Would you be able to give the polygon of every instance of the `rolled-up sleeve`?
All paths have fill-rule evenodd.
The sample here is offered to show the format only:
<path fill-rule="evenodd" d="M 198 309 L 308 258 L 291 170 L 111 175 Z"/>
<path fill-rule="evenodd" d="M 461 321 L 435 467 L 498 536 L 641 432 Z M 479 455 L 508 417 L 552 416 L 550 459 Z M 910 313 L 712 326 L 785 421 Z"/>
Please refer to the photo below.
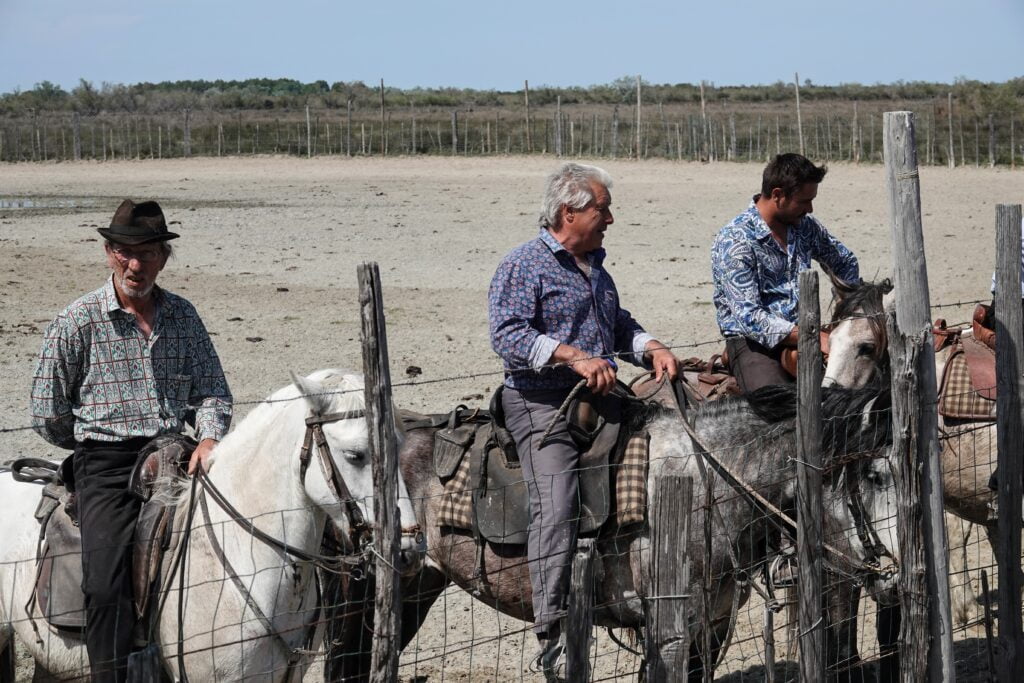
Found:
<path fill-rule="evenodd" d="M 75 448 L 73 407 L 75 399 L 71 388 L 77 386 L 83 362 L 82 355 L 84 346 L 73 321 L 63 315 L 58 317 L 48 326 L 33 376 L 30 399 L 31 422 L 34 430 L 48 442 L 60 448 L 71 449 Z"/>
<path fill-rule="evenodd" d="M 539 300 L 536 283 L 528 280 L 523 268 L 515 259 L 506 257 L 499 266 L 491 282 L 488 297 L 488 313 L 491 344 L 494 351 L 504 360 L 508 367 L 518 368 L 537 367 L 547 362 L 559 342 L 543 335 L 534 327 L 539 311 Z"/>
<path fill-rule="evenodd" d="M 196 313 L 191 321 L 195 344 L 191 362 L 192 386 L 188 403 L 196 408 L 195 434 L 198 440 L 208 439 L 222 440 L 229 430 L 233 413 L 233 399 L 218 356 L 208 332 Z"/>
<path fill-rule="evenodd" d="M 773 313 L 762 301 L 757 278 L 757 262 L 751 246 L 744 240 L 727 240 L 720 236 L 712 250 L 712 268 L 713 278 L 719 291 L 718 305 L 727 306 L 733 323 L 739 328 L 736 332 L 768 348 L 774 348 L 795 328 L 793 323 Z"/>

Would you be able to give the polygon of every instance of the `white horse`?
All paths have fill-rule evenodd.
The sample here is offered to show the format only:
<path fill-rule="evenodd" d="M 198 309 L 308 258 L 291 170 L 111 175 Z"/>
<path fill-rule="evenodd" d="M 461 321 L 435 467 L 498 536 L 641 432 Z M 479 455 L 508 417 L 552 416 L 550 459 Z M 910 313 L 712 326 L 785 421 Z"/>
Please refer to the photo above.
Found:
<path fill-rule="evenodd" d="M 989 534 L 990 543 L 994 541 L 992 525 L 988 521 L 989 503 L 994 497 L 987 484 L 997 462 L 996 427 L 995 421 L 983 422 L 944 419 L 940 414 L 938 419 L 941 438 L 941 464 L 952 575 L 960 575 L 961 583 L 952 588 L 954 620 L 962 624 L 977 620 L 980 610 L 974 587 L 967 574 L 967 544 L 972 532 L 972 525 L 981 525 Z M 835 310 L 829 342 L 829 353 L 824 384 L 851 387 L 863 386 L 888 364 L 884 313 L 892 307 L 888 295 L 892 285 L 886 283 L 868 283 L 845 291 L 837 290 L 839 301 Z M 935 353 L 936 380 L 941 383 L 942 371 L 952 349 L 948 347 Z"/>
<path fill-rule="evenodd" d="M 305 647 L 319 642 L 321 622 L 316 565 L 301 555 L 318 555 L 328 519 L 345 536 L 350 530 L 349 512 L 353 505 L 339 500 L 336 490 L 347 488 L 366 523 L 373 524 L 373 486 L 361 376 L 327 368 L 280 389 L 252 411 L 214 450 L 216 462 L 208 478 L 227 502 L 262 533 L 290 547 L 263 541 L 238 523 L 199 486 L 185 562 L 183 621 L 179 626 L 178 579 L 175 575 L 155 636 L 168 671 L 176 670 L 181 656 L 187 675 L 193 680 L 298 680 L 314 658 Z M 82 639 L 50 628 L 38 612 L 25 614 L 34 580 L 38 525 L 32 514 L 41 496 L 38 487 L 0 476 L 0 508 L 6 529 L 0 552 L 0 654 L 11 645 L 15 633 L 34 658 L 38 670 L 60 679 L 88 676 L 88 660 Z M 401 563 L 406 571 L 417 571 L 422 552 L 415 515 L 403 480 L 399 480 L 399 508 L 403 534 Z M 329 452 L 321 459 L 314 444 L 308 469 L 299 462 L 308 416 L 328 416 L 322 426 Z M 179 502 L 176 529 L 182 529 L 190 505 L 187 487 Z M 331 485 L 331 469 L 344 486 Z"/>

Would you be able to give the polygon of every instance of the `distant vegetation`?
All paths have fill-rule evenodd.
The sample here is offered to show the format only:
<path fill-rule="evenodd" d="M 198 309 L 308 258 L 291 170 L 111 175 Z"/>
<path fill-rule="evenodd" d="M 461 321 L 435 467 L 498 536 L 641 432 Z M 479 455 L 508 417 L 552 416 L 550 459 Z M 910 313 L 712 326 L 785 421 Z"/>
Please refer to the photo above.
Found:
<path fill-rule="evenodd" d="M 529 87 L 529 117 L 525 92 L 444 88 L 399 89 L 354 82 L 301 82 L 290 79 L 257 79 L 96 85 L 83 79 L 69 92 L 45 80 L 29 90 L 0 94 L 0 161 L 128 158 L 238 154 L 469 154 L 554 153 L 563 155 L 728 160 L 762 159 L 777 150 L 799 148 L 793 82 L 754 86 L 714 86 L 695 84 L 641 84 L 642 102 L 638 129 L 636 79 L 626 76 L 611 83 L 586 87 Z M 820 86 L 806 79 L 800 85 L 804 151 L 818 158 L 877 162 L 881 153 L 881 112 L 907 108 L 917 113 L 919 153 L 922 163 L 1017 164 L 1022 158 L 1024 77 L 997 84 L 961 79 L 953 83 L 898 82 L 893 84 Z"/>

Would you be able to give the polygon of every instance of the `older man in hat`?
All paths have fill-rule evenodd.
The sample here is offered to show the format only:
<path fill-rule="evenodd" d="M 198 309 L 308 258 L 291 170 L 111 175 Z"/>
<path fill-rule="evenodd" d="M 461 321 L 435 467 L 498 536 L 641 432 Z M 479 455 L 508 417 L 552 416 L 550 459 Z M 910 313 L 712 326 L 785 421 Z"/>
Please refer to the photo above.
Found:
<path fill-rule="evenodd" d="M 169 231 L 158 203 L 124 201 L 115 212 L 109 228 L 99 228 L 111 274 L 103 286 L 68 305 L 47 328 L 32 385 L 31 409 L 34 428 L 47 442 L 73 451 L 74 486 L 77 493 L 83 553 L 83 585 L 87 612 L 86 643 L 94 681 L 125 680 L 135 621 L 131 583 L 131 541 L 140 501 L 128 490 L 129 477 L 141 449 L 156 436 L 182 432 L 187 421 L 193 421 L 198 446 L 191 455 L 188 472 L 209 467 L 214 446 L 228 431 L 232 414 L 232 398 L 212 341 L 193 305 L 155 285 L 172 251 L 169 241 L 179 236 Z"/>

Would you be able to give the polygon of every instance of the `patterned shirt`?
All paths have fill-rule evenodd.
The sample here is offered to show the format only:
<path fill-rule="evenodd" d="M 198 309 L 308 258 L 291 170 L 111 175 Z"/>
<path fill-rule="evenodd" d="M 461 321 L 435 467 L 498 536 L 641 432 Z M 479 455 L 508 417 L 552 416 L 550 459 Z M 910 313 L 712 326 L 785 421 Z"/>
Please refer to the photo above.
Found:
<path fill-rule="evenodd" d="M 111 277 L 103 287 L 78 299 L 59 314 L 46 331 L 31 389 L 31 415 L 34 429 L 51 444 L 68 449 L 87 439 L 112 442 L 182 431 L 186 421 L 194 423 L 197 439 L 223 439 L 232 418 L 232 397 L 211 340 L 193 305 L 183 298 L 154 287 L 156 313 L 152 333 L 147 341 L 131 313 L 120 307 Z"/>
<path fill-rule="evenodd" d="M 777 243 L 755 205 L 757 194 L 747 210 L 721 229 L 712 246 L 713 297 L 719 328 L 724 336 L 744 336 L 768 348 L 776 347 L 793 329 L 797 320 L 799 296 L 798 273 L 810 268 L 813 258 L 840 279 L 851 283 L 859 280 L 858 261 L 851 251 L 831 235 L 813 215 L 807 215 L 788 230 L 786 251 Z"/>
<path fill-rule="evenodd" d="M 488 301 L 491 343 L 494 350 L 504 360 L 507 387 L 526 390 L 570 388 L 580 380 L 580 376 L 566 366 L 545 368 L 559 343 L 574 346 L 593 356 L 606 356 L 616 352 L 623 359 L 642 366 L 645 344 L 652 339 L 624 308 L 620 307 L 618 294 L 612 277 L 602 268 L 606 250 L 598 249 L 586 255 L 591 270 L 588 278 L 572 256 L 548 230 L 542 228 L 538 237 L 512 250 L 500 263 L 490 285 Z"/>

